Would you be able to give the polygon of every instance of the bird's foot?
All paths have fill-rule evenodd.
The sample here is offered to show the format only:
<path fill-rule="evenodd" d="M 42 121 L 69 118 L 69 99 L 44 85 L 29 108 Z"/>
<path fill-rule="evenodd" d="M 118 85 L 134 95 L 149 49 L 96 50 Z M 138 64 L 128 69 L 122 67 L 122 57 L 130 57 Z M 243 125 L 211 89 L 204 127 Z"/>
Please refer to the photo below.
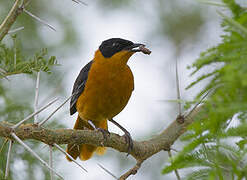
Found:
<path fill-rule="evenodd" d="M 93 131 L 98 131 L 102 133 L 103 137 L 103 140 L 101 141 L 101 145 L 104 146 L 104 143 L 103 142 L 107 140 L 107 136 L 111 135 L 109 134 L 111 133 L 107 130 L 102 128 L 96 127 L 92 121 L 90 120 L 88 120 L 88 124 L 95 130 Z"/>
<path fill-rule="evenodd" d="M 103 141 L 105 141 L 106 141 L 108 136 L 110 136 L 110 132 L 108 130 L 101 128 L 97 128 L 94 130 L 101 132 L 103 136 L 103 140 L 101 143 L 103 146 Z"/>
<path fill-rule="evenodd" d="M 128 150 L 127 157 L 133 149 L 133 141 L 131 136 L 129 132 L 127 130 L 124 135 L 123 135 L 125 139 L 125 141 L 128 146 Z"/>
<path fill-rule="evenodd" d="M 129 155 L 133 148 L 133 141 L 130 134 L 127 130 L 114 120 L 113 119 L 109 119 L 109 121 L 110 121 L 121 129 L 124 133 L 124 137 L 127 145 L 128 145 L 128 149 L 127 156 Z"/>

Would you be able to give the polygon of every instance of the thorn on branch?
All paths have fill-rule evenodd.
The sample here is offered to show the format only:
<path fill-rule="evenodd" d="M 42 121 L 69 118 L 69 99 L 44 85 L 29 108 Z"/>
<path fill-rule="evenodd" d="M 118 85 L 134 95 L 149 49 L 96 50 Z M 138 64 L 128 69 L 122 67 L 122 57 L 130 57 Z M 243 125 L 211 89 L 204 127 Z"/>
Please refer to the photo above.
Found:
<path fill-rule="evenodd" d="M 71 0 L 74 2 L 78 4 L 82 4 L 86 6 L 88 6 L 88 4 L 80 0 Z"/>
<path fill-rule="evenodd" d="M 183 117 L 182 112 L 181 97 L 180 90 L 179 81 L 178 66 L 178 61 L 176 57 L 176 69 L 175 67 L 176 73 L 176 81 L 177 97 L 178 101 L 179 99 L 178 104 L 178 106 L 179 114 L 176 119 L 176 120 L 179 124 L 183 124 L 185 120 L 184 115 Z"/>
<path fill-rule="evenodd" d="M 49 145 L 49 164 L 52 169 L 53 167 L 53 154 L 52 147 L 53 146 Z M 50 170 L 50 180 L 53 180 L 53 172 L 54 171 Z"/>
<path fill-rule="evenodd" d="M 41 126 L 49 120 L 55 113 L 69 101 L 73 95 L 72 95 L 69 97 L 57 108 L 45 119 L 37 124 L 39 125 L 37 126 Z"/>
<path fill-rule="evenodd" d="M 47 26 L 51 29 L 55 31 L 57 30 L 51 25 L 45 21 L 35 15 L 28 11 L 24 8 L 23 7 L 23 11 L 30 16 L 35 19 L 39 22 Z"/>
<path fill-rule="evenodd" d="M 11 30 L 8 31 L 8 34 L 11 34 L 15 33 L 24 29 L 23 25 L 22 27 L 21 27 Z"/>
<path fill-rule="evenodd" d="M 190 110 L 188 114 L 185 115 L 185 117 L 187 117 L 191 115 L 191 114 L 202 102 L 214 89 L 215 91 L 215 88 L 211 89 L 208 91 L 207 92 L 200 100 L 192 109 L 193 110 Z"/>
<path fill-rule="evenodd" d="M 14 133 L 12 131 L 11 136 L 19 143 L 28 151 L 35 157 L 46 167 L 50 170 L 54 172 L 59 178 L 63 179 L 64 178 L 60 175 L 52 168 L 36 153 L 28 146 Z"/>
<path fill-rule="evenodd" d="M 24 119 L 22 120 L 11 128 L 15 129 L 21 125 L 21 124 L 30 119 L 34 116 L 47 108 L 58 100 L 58 98 L 56 98 L 50 102 L 46 105 L 39 109 L 38 111 L 31 114 Z"/>
<path fill-rule="evenodd" d="M 40 75 L 40 70 L 37 74 L 36 84 L 35 91 L 35 95 L 34 108 L 34 112 L 36 112 L 38 108 L 38 103 L 39 89 Z M 37 123 L 38 115 L 37 113 L 35 116 L 34 114 L 34 123 Z"/>
<path fill-rule="evenodd" d="M 176 72 L 176 82 L 177 96 L 178 101 L 179 99 L 178 104 L 179 112 L 179 116 L 181 116 L 182 112 L 181 101 L 181 97 L 180 90 L 179 81 L 178 66 L 178 62 L 176 57 L 176 70 L 175 68 Z"/>
<path fill-rule="evenodd" d="M 102 165 L 98 163 L 97 163 L 99 167 L 103 169 L 103 170 L 114 178 L 118 180 L 117 176 L 116 176 Z"/>
<path fill-rule="evenodd" d="M 13 141 L 11 140 L 9 140 L 9 146 L 7 155 L 7 159 L 5 173 L 5 179 L 8 179 L 9 171 L 10 163 L 11 153 Z"/>
<path fill-rule="evenodd" d="M 86 172 L 88 172 L 85 168 L 80 165 L 73 157 L 64 150 L 57 144 L 53 144 L 56 148 L 64 154 L 66 155 L 76 164 L 82 169 Z"/>

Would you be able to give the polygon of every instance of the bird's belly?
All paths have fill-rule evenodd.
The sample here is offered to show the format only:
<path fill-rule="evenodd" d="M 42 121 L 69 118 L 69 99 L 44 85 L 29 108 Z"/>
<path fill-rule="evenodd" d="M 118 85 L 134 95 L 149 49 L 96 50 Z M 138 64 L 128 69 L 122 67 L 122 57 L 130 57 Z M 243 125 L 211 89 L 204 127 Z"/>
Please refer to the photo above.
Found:
<path fill-rule="evenodd" d="M 81 96 L 79 97 L 77 105 L 77 110 L 81 116 L 85 119 L 95 121 L 103 119 L 108 119 L 112 118 L 122 111 L 126 105 L 132 93 L 134 87 L 133 76 L 129 68 L 126 68 L 126 70 L 113 74 L 115 73 L 110 72 L 98 73 L 93 72 L 93 76 L 89 77 L 88 81 L 87 81 L 85 89 Z"/>

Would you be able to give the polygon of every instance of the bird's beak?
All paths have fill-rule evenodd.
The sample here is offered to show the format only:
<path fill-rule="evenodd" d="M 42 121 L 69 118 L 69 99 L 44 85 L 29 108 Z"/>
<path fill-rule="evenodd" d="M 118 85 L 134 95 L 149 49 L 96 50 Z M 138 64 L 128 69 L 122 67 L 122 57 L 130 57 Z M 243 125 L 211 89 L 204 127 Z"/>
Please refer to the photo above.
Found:
<path fill-rule="evenodd" d="M 135 53 L 136 52 L 142 52 L 142 53 L 150 55 L 151 53 L 151 51 L 147 48 L 146 48 L 144 44 L 140 44 L 134 43 L 136 44 L 133 44 L 123 49 L 126 50 L 127 50 L 127 51 Z"/>
<path fill-rule="evenodd" d="M 143 51 L 139 48 L 141 47 L 145 47 L 145 45 L 144 44 L 140 44 L 134 43 L 136 44 L 132 44 L 132 45 L 125 48 L 124 50 L 127 50 L 131 52 L 140 52 Z"/>

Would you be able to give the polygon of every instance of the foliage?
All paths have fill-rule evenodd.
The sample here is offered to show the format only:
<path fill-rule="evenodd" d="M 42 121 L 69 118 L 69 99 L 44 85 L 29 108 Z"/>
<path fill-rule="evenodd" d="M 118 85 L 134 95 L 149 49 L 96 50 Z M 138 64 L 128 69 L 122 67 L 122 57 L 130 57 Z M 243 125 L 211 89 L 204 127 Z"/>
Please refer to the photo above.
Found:
<path fill-rule="evenodd" d="M 2 73 L 0 77 L 3 77 L 15 74 L 27 73 L 30 74 L 34 72 L 42 71 L 50 73 L 50 67 L 54 65 L 57 65 L 57 62 L 55 56 L 52 56 L 48 58 L 46 58 L 47 54 L 47 49 L 43 49 L 39 52 L 35 53 L 34 57 L 27 60 L 25 59 L 26 57 L 25 56 L 17 45 L 15 36 L 13 36 L 14 45 L 10 48 L 6 47 L 6 45 L 0 43 L 0 65 Z"/>
<path fill-rule="evenodd" d="M 247 68 L 246 64 L 247 60 L 247 10 L 239 5 L 233 0 L 224 0 L 224 2 L 232 14 L 232 18 L 228 17 L 220 12 L 219 13 L 223 18 L 222 27 L 225 32 L 222 36 L 222 42 L 218 45 L 209 49 L 205 52 L 201 53 L 200 57 L 192 66 L 194 69 L 192 76 L 199 71 L 203 71 L 206 68 L 212 70 L 202 75 L 187 88 L 189 88 L 209 79 L 208 83 L 198 95 L 196 99 L 200 98 L 210 90 L 210 95 L 202 106 L 204 110 L 200 114 L 195 121 L 189 128 L 189 131 L 182 139 L 190 142 L 184 148 L 173 160 L 171 164 L 163 169 L 162 173 L 168 173 L 176 169 L 197 167 L 189 170 L 193 172 L 187 175 L 187 179 L 242 179 L 247 177 L 246 146 L 246 128 L 247 124 L 246 120 L 247 112 Z"/>
<path fill-rule="evenodd" d="M 24 27 L 24 30 L 21 30 L 18 34 L 22 48 L 25 50 L 28 55 L 44 47 L 48 48 L 50 52 L 55 50 L 57 54 L 58 53 L 63 55 L 77 49 L 79 43 L 78 34 L 75 29 L 75 25 L 73 21 L 71 21 L 71 17 L 67 15 L 68 11 L 64 2 L 61 2 L 58 6 L 55 1 L 51 3 L 49 0 L 44 0 L 40 1 L 34 1 L 30 2 L 26 8 L 29 11 L 40 18 L 51 24 L 56 28 L 57 32 L 52 31 L 48 28 L 31 17 L 26 14 L 27 13 L 22 13 L 18 18 L 11 29 L 12 30 L 20 27 Z M 0 1 L 0 23 L 4 19 L 13 5 L 14 1 Z M 5 36 L 4 42 L 8 43 L 8 36 Z M 59 34 L 60 38 L 58 39 L 55 38 L 55 34 Z M 69 4 L 73 5 L 73 1 L 68 1 Z M 60 10 L 63 9 L 63 11 Z"/>
<path fill-rule="evenodd" d="M 3 46 L 9 52 L 9 57 L 5 56 L 6 61 L 8 57 L 12 65 L 4 65 L 7 72 L 15 74 L 14 61 L 14 54 L 16 53 L 20 62 L 25 63 L 32 61 L 40 61 L 40 66 L 32 62 L 25 73 L 32 73 L 44 67 L 48 64 L 48 69 L 41 69 L 48 72 L 53 71 L 52 75 L 53 79 L 49 81 L 43 79 L 41 83 L 46 83 L 46 90 L 54 86 L 54 80 L 60 77 L 56 69 L 49 69 L 56 64 L 54 58 L 50 58 L 42 52 L 47 52 L 39 49 L 46 47 L 53 54 L 58 54 L 62 58 L 65 52 L 73 54 L 73 50 L 80 46 L 77 45 L 79 39 L 74 28 L 74 22 L 71 17 L 71 13 L 66 13 L 67 8 L 63 8 L 64 1 L 55 5 L 51 2 L 47 0 L 41 1 L 33 1 L 28 5 L 27 10 L 38 16 L 59 27 L 58 32 L 62 37 L 57 40 L 52 33 L 47 33 L 45 28 L 26 14 L 19 16 L 12 29 L 22 26 L 26 28 L 17 35 L 21 45 L 16 52 L 15 47 L 9 48 L 8 40 Z M 181 1 L 162 1 L 164 0 L 134 2 L 129 0 L 127 1 L 104 0 L 98 2 L 103 8 L 102 13 L 112 15 L 112 10 L 121 8 L 124 9 L 124 13 L 129 13 L 133 8 L 138 18 L 137 10 L 142 11 L 139 15 L 147 17 L 152 25 L 148 30 L 153 31 L 152 37 L 146 38 L 152 41 L 154 35 L 160 39 L 169 37 L 169 41 L 172 41 L 177 47 L 177 52 L 181 50 L 180 44 L 193 44 L 194 40 L 200 36 L 200 30 L 204 23 L 201 8 L 199 12 L 198 7 L 184 7 L 185 3 L 181 3 Z M 10 92 L 10 89 L 5 85 L 9 82 L 0 78 L 0 120 L 10 120 L 14 122 L 18 121 L 32 112 L 32 108 L 33 99 L 30 95 L 26 97 L 23 91 L 18 94 Z M 47 170 L 40 169 L 40 163 L 22 148 L 19 144 L 14 144 L 14 152 L 12 157 L 10 179 L 36 179 L 37 170 L 42 173 L 45 179 L 49 179 Z M 151 171 L 146 171 L 144 177 L 151 179 L 160 179 L 158 172 L 164 158 L 158 158 L 159 163 L 151 161 L 153 165 Z M 0 21 L 5 17 L 14 1 L 0 1 Z M 0 153 L 0 180 L 3 175 L 6 161 L 7 144 Z M 45 148 L 39 146 L 38 143 L 30 142 L 30 146 L 43 157 L 47 159 L 47 154 L 41 151 Z M 192 142 L 192 145 L 185 149 L 187 153 L 191 152 L 194 148 L 200 146 L 201 142 L 207 138 L 203 136 L 204 139 L 200 139 Z M 187 134 L 187 139 L 193 140 L 198 137 L 193 129 Z M 155 14 L 148 14 L 149 8 L 145 8 L 154 4 Z M 207 174 L 207 168 L 196 171 L 192 175 L 196 177 L 196 173 L 200 174 L 201 173 Z M 24 170 L 13 167 L 20 162 L 24 162 Z M 126 162 L 125 155 L 119 163 L 119 171 L 123 169 L 123 162 Z M 231 7 L 238 13 L 240 8 L 234 3 Z M 244 139 L 238 143 L 242 148 L 246 144 Z M 17 102 L 17 99 L 27 99 L 27 102 Z M 33 78 L 32 80 L 29 75 L 25 80 L 30 80 L 34 84 Z M 237 132 L 233 129 L 227 129 L 233 134 Z M 21 86 L 20 88 L 27 90 L 29 88 Z M 246 114 L 239 114 L 243 119 Z M 110 156 L 105 156 L 108 163 Z M 0 146 L 4 140 L 0 138 Z M 57 127 L 56 122 L 51 127 Z M 240 30 L 233 25 L 232 28 Z M 30 55 L 38 51 L 38 54 Z M 50 65 L 48 59 L 52 59 Z M 82 28 L 87 28 L 86 24 Z M 228 2 L 232 4 L 233 0 Z M 210 136 L 206 137 L 212 140 Z M 196 98 L 195 102 L 199 102 Z M 1 64 L 0 68 L 3 68 Z"/>
<path fill-rule="evenodd" d="M 43 71 L 47 73 L 51 73 L 51 67 L 58 64 L 57 63 L 55 56 L 47 57 L 47 50 L 43 49 L 39 52 L 35 53 L 34 58 L 27 58 L 20 49 L 21 49 L 20 44 L 16 43 L 16 36 L 13 39 L 13 46 L 8 48 L 6 44 L 0 44 L 0 64 L 1 70 L 0 93 L 1 106 L 0 113 L 0 121 L 7 121 L 15 123 L 25 118 L 29 114 L 33 113 L 32 103 L 26 103 L 22 101 L 16 99 L 14 95 L 6 88 L 3 77 L 7 77 L 11 75 L 18 74 L 32 74 L 37 71 Z M 23 161 L 25 170 L 25 176 L 29 179 L 35 179 L 35 169 L 31 167 L 39 167 L 40 163 L 26 151 L 24 150 L 22 146 L 18 144 L 14 144 L 12 156 L 10 172 L 10 177 L 7 179 L 18 179 L 17 173 L 20 173 L 15 171 L 13 167 L 17 164 L 21 157 Z M 0 139 L 0 144 L 2 147 L 0 154 L 0 170 L 0 179 L 4 177 L 3 171 L 6 164 L 6 157 L 8 146 L 4 143 L 6 139 Z M 37 151 L 41 148 L 39 144 L 33 141 L 34 142 L 29 142 L 29 146 L 33 149 Z M 57 123 L 52 122 L 52 127 L 58 127 Z M 47 154 L 41 154 L 42 157 L 47 159 Z M 40 168 L 40 170 L 46 172 L 46 169 Z M 46 178 L 49 179 L 48 175 Z"/>
<path fill-rule="evenodd" d="M 42 82 L 45 86 L 45 98 L 49 97 L 50 91 L 53 91 L 58 97 L 64 90 L 58 90 L 54 91 L 54 82 L 58 87 L 62 86 L 56 82 L 62 77 L 60 72 L 54 66 L 59 65 L 55 56 L 50 56 L 50 54 L 60 53 L 62 56 L 68 52 L 75 49 L 78 42 L 74 37 L 78 34 L 74 30 L 73 25 L 69 18 L 58 8 L 46 8 L 51 7 L 51 3 L 43 1 L 35 1 L 30 3 L 27 9 L 36 15 L 41 17 L 45 15 L 54 18 L 53 21 L 59 23 L 62 35 L 59 40 L 54 41 L 54 40 L 47 42 L 48 33 L 44 36 L 41 35 L 42 26 L 33 19 L 25 14 L 20 15 L 12 28 L 13 29 L 24 26 L 24 30 L 17 32 L 18 36 L 14 35 L 12 36 L 6 35 L 4 39 L 0 44 L 0 121 L 7 121 L 15 123 L 25 118 L 25 117 L 33 112 L 34 92 L 34 88 L 30 88 L 27 84 L 35 86 L 35 76 L 37 71 L 43 71 L 41 78 L 42 78 Z M 37 179 L 37 174 L 38 172 L 42 179 L 49 179 L 49 173 L 47 169 L 43 167 L 37 159 L 30 155 L 22 146 L 17 143 L 14 143 L 11 155 L 9 180 L 14 179 Z M 5 144 L 5 139 L 0 138 L 0 179 L 4 179 L 4 174 L 6 163 L 8 144 Z M 27 141 L 28 145 L 44 159 L 47 161 L 49 152 L 47 153 L 48 149 L 41 144 L 34 141 Z M 0 22 L 3 21 L 14 2 L 15 1 L 0 1 Z M 54 128 L 63 127 L 56 122 L 56 118 L 52 118 L 54 120 L 46 125 Z M 43 95 L 40 91 L 40 99 L 42 99 Z M 52 76 L 48 75 L 52 72 Z M 19 76 L 12 76 L 10 75 L 18 75 Z M 12 89 L 8 87 L 14 87 Z M 42 89 L 42 84 L 40 88 Z M 33 120 L 32 118 L 29 122 Z"/>

